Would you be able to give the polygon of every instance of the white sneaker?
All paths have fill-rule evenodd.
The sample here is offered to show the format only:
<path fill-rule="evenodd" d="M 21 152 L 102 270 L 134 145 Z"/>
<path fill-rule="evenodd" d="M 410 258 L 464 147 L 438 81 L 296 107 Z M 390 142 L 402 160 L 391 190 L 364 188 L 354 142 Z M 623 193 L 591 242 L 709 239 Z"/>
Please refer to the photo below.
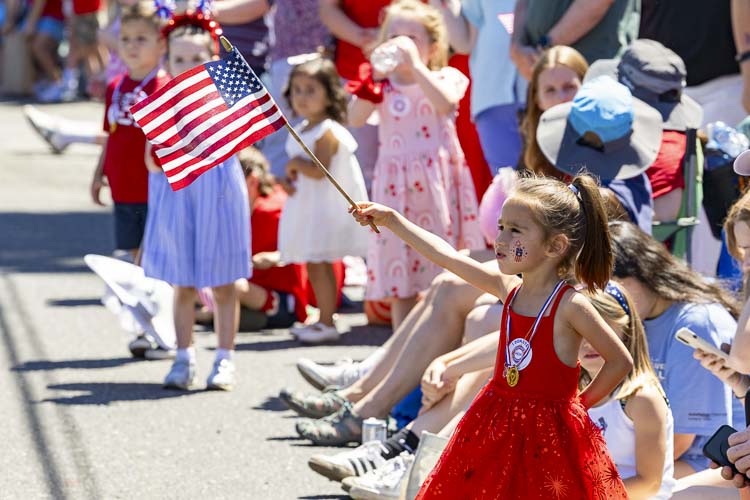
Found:
<path fill-rule="evenodd" d="M 47 114 L 31 105 L 27 105 L 23 107 L 23 112 L 27 120 L 32 127 L 39 135 L 50 147 L 55 154 L 60 154 L 66 149 L 69 144 L 63 140 L 62 136 L 59 132 L 59 124 L 57 119 L 51 115 Z M 43 92 L 49 92 L 47 89 Z"/>
<path fill-rule="evenodd" d="M 207 380 L 207 390 L 215 390 L 230 391 L 233 389 L 235 381 L 235 365 L 230 359 L 221 359 L 215 361 L 211 372 Z"/>
<path fill-rule="evenodd" d="M 195 375 L 195 365 L 194 361 L 181 359 L 175 361 L 165 379 L 163 384 L 165 388 L 184 390 L 188 390 L 193 383 Z"/>
<path fill-rule="evenodd" d="M 386 461 L 381 454 L 382 447 L 380 441 L 372 441 L 363 444 L 352 450 L 348 450 L 331 456 L 325 455 L 314 455 L 308 460 L 308 464 L 312 470 L 332 480 L 339 481 L 351 476 L 361 476 L 384 465 Z"/>
<path fill-rule="evenodd" d="M 400 498 L 402 489 L 408 476 L 409 469 L 414 459 L 413 455 L 404 452 L 404 453 L 387 461 L 380 467 L 358 478 L 348 480 L 348 484 L 351 486 L 348 492 L 351 498 L 358 500 L 395 500 Z"/>
<path fill-rule="evenodd" d="M 327 342 L 338 341 L 341 335 L 335 326 L 328 326 L 321 323 L 314 323 L 296 331 L 296 336 L 298 341 L 305 344 L 318 344 Z"/>
<path fill-rule="evenodd" d="M 363 369 L 361 362 L 355 362 L 350 359 L 345 359 L 339 360 L 335 365 L 321 365 L 307 358 L 300 358 L 296 364 L 297 368 L 303 378 L 316 388 L 321 390 L 328 386 L 333 386 L 344 388 L 349 386 L 366 374 L 368 370 Z"/>

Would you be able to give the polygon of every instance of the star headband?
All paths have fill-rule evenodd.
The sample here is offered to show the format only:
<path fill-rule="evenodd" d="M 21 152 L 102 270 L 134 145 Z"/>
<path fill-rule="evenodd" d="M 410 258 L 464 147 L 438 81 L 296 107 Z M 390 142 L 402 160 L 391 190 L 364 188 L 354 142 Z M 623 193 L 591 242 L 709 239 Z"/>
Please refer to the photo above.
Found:
<path fill-rule="evenodd" d="M 162 30 L 162 34 L 166 39 L 175 30 L 184 26 L 193 26 L 209 33 L 215 45 L 217 55 L 220 51 L 220 46 L 219 39 L 223 32 L 218 22 L 211 19 L 211 0 L 200 0 L 194 10 L 189 12 L 178 14 L 173 14 L 175 9 L 175 4 L 174 0 L 155 0 L 155 5 L 157 9 L 157 14 L 163 19 L 169 19 Z"/>
<path fill-rule="evenodd" d="M 626 300 L 622 292 L 618 286 L 611 281 L 606 285 L 605 292 L 612 296 L 618 303 L 627 315 L 630 316 L 631 312 Z"/>

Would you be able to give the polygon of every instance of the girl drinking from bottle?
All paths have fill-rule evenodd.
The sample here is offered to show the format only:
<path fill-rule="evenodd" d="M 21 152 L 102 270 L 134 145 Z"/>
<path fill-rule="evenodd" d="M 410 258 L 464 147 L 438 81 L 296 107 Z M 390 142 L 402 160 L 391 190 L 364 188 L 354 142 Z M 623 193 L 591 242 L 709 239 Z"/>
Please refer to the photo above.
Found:
<path fill-rule="evenodd" d="M 423 486 L 417 498 L 626 498 L 625 489 L 600 433 L 585 411 L 609 395 L 632 368 L 632 359 L 626 348 L 584 295 L 575 292 L 569 283 L 575 278 L 591 290 L 607 286 L 612 266 L 611 244 L 604 206 L 596 183 L 590 176 L 578 175 L 570 185 L 551 179 L 524 178 L 502 208 L 495 248 L 500 274 L 486 270 L 481 264 L 455 250 L 450 244 L 406 219 L 391 208 L 363 202 L 353 214 L 362 226 L 371 222 L 384 227 L 427 258 L 479 288 L 504 299 L 499 346 L 493 378 L 478 395 L 457 428 L 441 458 Z M 578 353 L 583 338 L 591 344 L 606 362 L 584 391 L 578 393 L 579 368 Z"/>
<path fill-rule="evenodd" d="M 382 32 L 382 45 L 373 52 L 373 63 L 386 62 L 385 66 L 374 64 L 385 73 L 373 75 L 388 81 L 375 82 L 368 64 L 360 66 L 360 80 L 349 82 L 347 89 L 355 95 L 349 107 L 349 122 L 353 127 L 363 126 L 376 110 L 379 117 L 379 148 L 371 192 L 373 200 L 395 208 L 407 218 L 459 248 L 484 248 L 477 217 L 477 203 L 472 180 L 457 138 L 454 121 L 456 108 L 468 85 L 468 79 L 454 68 L 446 67 L 447 54 L 446 29 L 440 12 L 416 0 L 400 0 L 386 8 Z M 392 303 L 392 322 L 395 330 L 415 302 L 417 293 L 428 288 L 432 280 L 440 271 L 439 267 L 427 262 L 388 232 L 373 234 L 367 257 L 368 273 L 367 298 L 371 300 L 391 299 Z"/>

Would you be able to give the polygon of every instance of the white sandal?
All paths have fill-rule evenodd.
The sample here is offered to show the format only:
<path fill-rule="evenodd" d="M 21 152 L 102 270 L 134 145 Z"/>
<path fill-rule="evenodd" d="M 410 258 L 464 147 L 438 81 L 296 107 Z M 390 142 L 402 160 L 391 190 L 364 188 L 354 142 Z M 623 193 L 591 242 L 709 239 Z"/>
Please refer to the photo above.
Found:
<path fill-rule="evenodd" d="M 300 342 L 306 344 L 318 344 L 326 342 L 338 341 L 341 335 L 335 326 L 328 326 L 319 322 L 305 327 L 295 331 L 295 335 Z"/>

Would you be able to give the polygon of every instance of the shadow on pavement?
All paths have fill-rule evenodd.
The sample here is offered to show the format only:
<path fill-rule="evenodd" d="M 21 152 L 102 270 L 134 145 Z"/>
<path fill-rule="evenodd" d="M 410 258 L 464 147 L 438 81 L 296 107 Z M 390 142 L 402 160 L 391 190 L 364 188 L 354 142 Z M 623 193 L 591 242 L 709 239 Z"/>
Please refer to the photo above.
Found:
<path fill-rule="evenodd" d="M 63 405 L 107 405 L 113 402 L 130 401 L 156 400 L 180 397 L 199 393 L 204 394 L 204 390 L 181 391 L 164 389 L 160 383 L 127 383 L 105 382 L 91 382 L 87 383 L 73 383 L 49 385 L 48 390 L 75 391 L 85 393 L 71 396 L 55 398 L 46 398 L 40 402 L 44 403 L 48 402 Z"/>
<path fill-rule="evenodd" d="M 308 496 L 299 496 L 297 500 L 329 500 L 348 499 L 351 497 L 347 495 L 310 495 Z"/>
<path fill-rule="evenodd" d="M 85 359 L 63 360 L 58 361 L 42 360 L 28 361 L 13 367 L 11 371 L 40 371 L 64 369 L 100 369 L 117 367 L 136 362 L 143 362 L 144 360 L 131 357 L 123 357 L 121 358 L 97 359 Z"/>
<path fill-rule="evenodd" d="M 256 406 L 252 407 L 252 409 L 257 410 L 271 411 L 278 412 L 282 412 L 290 409 L 277 397 L 273 396 L 267 398 L 264 402 Z"/>
<path fill-rule="evenodd" d="M 86 253 L 110 254 L 114 248 L 113 240 L 112 217 L 108 212 L 94 212 L 23 213 L 19 212 L 11 212 L 0 214 L 0 234 L 14 236 L 4 238 L 0 250 L 0 269 L 14 273 L 41 272 L 91 272 L 81 259 Z"/>
<path fill-rule="evenodd" d="M 101 298 L 95 298 L 67 299 L 53 299 L 47 300 L 46 305 L 53 307 L 70 307 L 93 306 L 102 306 Z"/>
<path fill-rule="evenodd" d="M 391 329 L 387 327 L 364 325 L 352 327 L 350 331 L 342 335 L 339 341 L 333 343 L 321 344 L 324 345 L 355 346 L 374 346 L 379 347 L 386 341 L 391 334 Z M 242 337 L 238 337 L 235 349 L 239 351 L 257 351 L 261 352 L 266 351 L 297 348 L 306 348 L 311 346 L 305 345 L 290 337 L 274 340 L 269 340 L 254 342 L 241 342 Z"/>

